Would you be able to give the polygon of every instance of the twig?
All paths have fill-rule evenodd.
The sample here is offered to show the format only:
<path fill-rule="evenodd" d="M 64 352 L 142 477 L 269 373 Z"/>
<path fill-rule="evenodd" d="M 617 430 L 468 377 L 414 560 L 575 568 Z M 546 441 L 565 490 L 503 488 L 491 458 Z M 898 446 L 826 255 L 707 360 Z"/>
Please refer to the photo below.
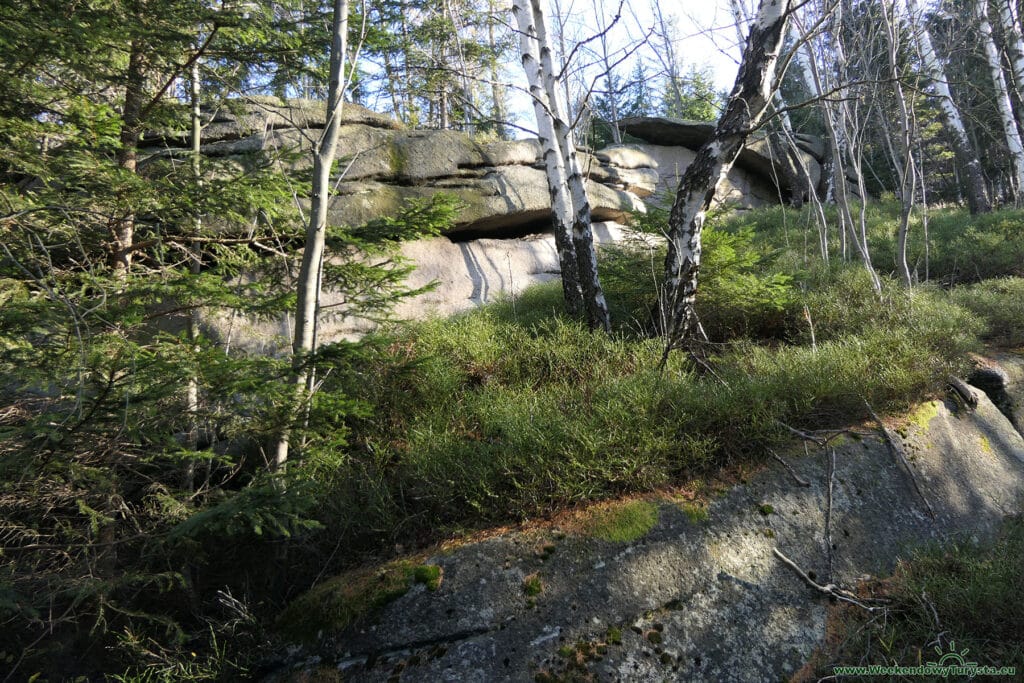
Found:
<path fill-rule="evenodd" d="M 922 602 L 928 609 L 932 617 L 937 631 L 941 630 L 941 624 L 936 610 L 932 602 L 928 598 L 926 593 L 923 589 L 920 598 Z"/>
<path fill-rule="evenodd" d="M 862 601 L 849 592 L 839 587 L 832 583 L 825 585 L 818 584 L 805 573 L 802 569 L 786 556 L 777 548 L 773 548 L 773 552 L 782 562 L 788 566 L 808 585 L 823 594 L 854 605 L 859 607 L 869 612 L 873 612 L 880 608 L 876 606 L 871 606 Z"/>
<path fill-rule="evenodd" d="M 900 460 L 910 477 L 915 490 L 924 503 L 929 515 L 933 520 L 936 519 L 936 515 L 931 505 L 920 486 L 917 480 L 917 478 L 905 456 L 901 447 L 893 437 L 880 418 L 873 410 L 869 403 L 865 399 L 864 404 L 871 416 L 878 425 L 888 445 L 890 451 Z"/>
<path fill-rule="evenodd" d="M 834 565 L 833 546 L 831 532 L 831 520 L 833 504 L 833 490 L 835 471 L 835 449 L 831 447 L 828 448 L 829 458 L 827 496 L 827 503 L 825 523 L 825 537 L 827 548 L 828 570 L 828 576 L 830 580 L 834 577 Z"/>
<path fill-rule="evenodd" d="M 694 352 L 691 349 L 688 354 L 691 361 L 705 369 L 709 374 L 727 388 L 729 388 L 728 382 L 721 377 L 714 369 L 711 365 L 701 358 Z"/>
<path fill-rule="evenodd" d="M 775 420 L 776 423 L 795 435 L 805 440 L 813 442 L 822 447 L 826 446 L 827 441 L 819 438 L 809 433 L 797 429 L 779 420 Z"/>
<path fill-rule="evenodd" d="M 791 465 L 787 462 L 773 450 L 769 448 L 768 451 L 776 461 L 782 464 L 799 486 L 810 488 L 811 484 L 799 476 Z"/>

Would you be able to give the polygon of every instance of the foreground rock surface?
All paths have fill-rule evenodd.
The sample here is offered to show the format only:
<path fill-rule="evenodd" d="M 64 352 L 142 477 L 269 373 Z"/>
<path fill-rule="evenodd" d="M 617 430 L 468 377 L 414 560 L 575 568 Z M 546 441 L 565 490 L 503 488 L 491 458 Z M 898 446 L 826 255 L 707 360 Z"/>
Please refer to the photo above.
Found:
<path fill-rule="evenodd" d="M 676 500 L 658 501 L 658 523 L 641 539 L 628 543 L 607 542 L 555 527 L 505 534 L 428 559 L 443 568 L 443 583 L 434 593 L 418 584 L 371 620 L 341 633 L 324 632 L 316 646 L 299 649 L 269 679 L 296 682 L 324 673 L 362 681 L 499 681 L 566 680 L 570 674 L 606 681 L 777 681 L 799 670 L 825 636 L 826 601 L 772 555 L 776 547 L 823 583 L 830 580 L 848 587 L 867 575 L 890 573 L 897 559 L 924 542 L 988 538 L 1007 515 L 1019 513 L 1024 503 L 1024 439 L 982 391 L 973 388 L 979 405 L 972 411 L 950 400 L 925 403 L 892 433 L 909 458 L 912 477 L 876 432 L 836 442 L 830 525 L 826 528 L 829 493 L 829 457 L 814 447 L 806 457 L 801 445 L 787 458 L 805 487 L 775 462 L 710 503 L 706 520 L 688 513 Z M 1024 357 L 1006 353 L 998 359 L 1013 377 L 1024 371 Z M 524 592 L 524 580 L 536 575 L 543 589 L 531 598 Z"/>

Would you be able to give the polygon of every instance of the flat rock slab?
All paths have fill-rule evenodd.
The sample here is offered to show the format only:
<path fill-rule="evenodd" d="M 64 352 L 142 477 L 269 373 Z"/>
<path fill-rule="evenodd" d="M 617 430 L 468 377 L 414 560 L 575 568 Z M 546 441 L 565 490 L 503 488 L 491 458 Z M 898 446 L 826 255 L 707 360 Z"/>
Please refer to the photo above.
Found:
<path fill-rule="evenodd" d="M 706 520 L 697 519 L 671 499 L 658 502 L 658 522 L 642 539 L 629 543 L 613 543 L 549 528 L 511 533 L 457 548 L 427 560 L 443 567 L 444 582 L 434 593 L 419 584 L 357 629 L 323 635 L 316 647 L 296 650 L 290 663 L 270 678 L 301 681 L 313 670 L 337 669 L 347 679 L 366 681 L 501 681 L 564 680 L 587 674 L 595 680 L 765 681 L 781 679 L 797 671 L 824 640 L 827 603 L 772 554 L 776 547 L 822 582 L 851 586 L 864 576 L 891 572 L 897 560 L 925 542 L 955 538 L 986 539 L 1007 515 L 1019 512 L 1024 504 L 1024 439 L 981 391 L 975 390 L 979 406 L 971 412 L 951 401 L 925 403 L 891 435 L 906 456 L 912 475 L 882 437 L 844 438 L 832 448 L 787 457 L 805 487 L 776 462 L 710 503 Z M 536 573 L 544 589 L 531 599 L 524 593 L 524 579 Z M 830 495 L 829 469 L 834 458 Z"/>

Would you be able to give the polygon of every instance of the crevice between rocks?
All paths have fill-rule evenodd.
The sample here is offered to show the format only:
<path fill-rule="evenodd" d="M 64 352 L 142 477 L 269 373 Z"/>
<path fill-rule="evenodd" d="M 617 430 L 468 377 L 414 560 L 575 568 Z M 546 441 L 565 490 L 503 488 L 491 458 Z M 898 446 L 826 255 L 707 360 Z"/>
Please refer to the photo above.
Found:
<path fill-rule="evenodd" d="M 1013 409 L 1014 398 L 1007 392 L 1010 384 L 1009 375 L 1001 368 L 995 365 L 984 365 L 976 368 L 968 377 L 968 383 L 983 392 L 1003 415 L 1007 418 L 1013 429 L 1024 438 L 1024 425 L 1019 424 Z"/>

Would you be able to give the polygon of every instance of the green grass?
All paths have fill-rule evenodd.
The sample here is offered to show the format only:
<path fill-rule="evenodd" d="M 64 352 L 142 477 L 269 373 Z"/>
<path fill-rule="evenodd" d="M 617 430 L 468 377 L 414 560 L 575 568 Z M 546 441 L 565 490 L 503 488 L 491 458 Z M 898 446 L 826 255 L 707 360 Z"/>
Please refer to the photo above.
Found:
<path fill-rule="evenodd" d="M 1024 669 L 1024 593 L 1020 589 L 1024 582 L 1024 521 L 1020 517 L 1007 521 L 996 541 L 978 546 L 971 544 L 926 548 L 900 564 L 893 578 L 884 587 L 882 593 L 892 601 L 882 614 L 869 619 L 862 611 L 850 610 L 842 628 L 849 636 L 842 646 L 827 654 L 828 664 L 819 670 L 822 675 L 831 674 L 831 665 L 888 664 L 911 666 L 937 660 L 955 646 L 957 652 L 968 650 L 966 660 L 993 667 L 1016 667 L 1018 677 Z"/>
<path fill-rule="evenodd" d="M 864 399 L 879 411 L 902 411 L 942 387 L 948 374 L 960 371 L 966 351 L 976 350 L 987 322 L 934 287 L 917 287 L 910 295 L 888 281 L 882 299 L 875 296 L 861 268 L 850 266 L 806 271 L 780 314 L 771 302 L 773 325 L 765 338 L 747 334 L 728 337 L 707 360 L 714 375 L 675 353 L 664 372 L 657 372 L 661 343 L 624 328 L 611 335 L 593 334 L 581 324 L 556 313 L 560 295 L 557 284 L 529 291 L 516 301 L 478 309 L 457 318 L 413 325 L 392 343 L 393 352 L 361 371 L 351 393 L 373 407 L 368 418 L 350 421 L 355 450 L 338 471 L 339 495 L 332 498 L 338 518 L 362 522 L 362 531 L 398 528 L 414 531 L 419 520 L 431 520 L 431 530 L 458 528 L 470 521 L 486 524 L 537 516 L 558 507 L 655 489 L 743 458 L 762 457 L 765 447 L 789 438 L 778 422 L 813 428 L 840 427 L 864 417 Z M 803 312 L 805 304 L 815 328 L 815 345 Z"/>

